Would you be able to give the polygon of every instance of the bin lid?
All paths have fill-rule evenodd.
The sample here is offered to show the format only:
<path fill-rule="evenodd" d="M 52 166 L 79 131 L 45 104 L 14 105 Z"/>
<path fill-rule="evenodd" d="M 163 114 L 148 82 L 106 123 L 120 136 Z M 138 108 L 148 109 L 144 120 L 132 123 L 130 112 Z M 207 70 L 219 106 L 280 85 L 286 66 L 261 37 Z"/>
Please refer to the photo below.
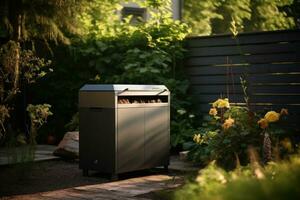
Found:
<path fill-rule="evenodd" d="M 149 85 L 131 84 L 86 84 L 79 90 L 82 91 L 89 91 L 93 92 L 98 91 L 126 91 L 124 90 L 133 91 L 161 91 L 163 90 L 168 91 L 168 89 L 166 86 L 162 85 Z"/>

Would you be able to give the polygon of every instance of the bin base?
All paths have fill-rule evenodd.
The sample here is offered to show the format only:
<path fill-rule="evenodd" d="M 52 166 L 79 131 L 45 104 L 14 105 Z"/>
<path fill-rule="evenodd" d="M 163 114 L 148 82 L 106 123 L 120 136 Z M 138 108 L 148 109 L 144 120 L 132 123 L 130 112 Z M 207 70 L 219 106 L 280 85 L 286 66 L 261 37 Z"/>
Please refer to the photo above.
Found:
<path fill-rule="evenodd" d="M 83 169 L 82 171 L 82 175 L 86 177 L 90 176 L 89 175 L 89 170 L 87 169 Z"/>
<path fill-rule="evenodd" d="M 164 165 L 164 170 L 167 171 L 168 171 L 168 166 L 170 165 Z"/>
<path fill-rule="evenodd" d="M 112 173 L 110 179 L 111 181 L 115 181 L 120 180 L 118 178 L 118 174 L 113 173 L 113 175 Z"/>

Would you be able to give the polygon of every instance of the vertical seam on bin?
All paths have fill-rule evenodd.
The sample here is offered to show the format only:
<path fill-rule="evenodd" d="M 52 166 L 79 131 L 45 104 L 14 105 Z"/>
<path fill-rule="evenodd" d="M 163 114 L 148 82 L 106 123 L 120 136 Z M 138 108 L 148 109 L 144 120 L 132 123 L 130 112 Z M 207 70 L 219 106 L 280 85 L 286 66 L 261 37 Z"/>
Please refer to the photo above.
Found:
<path fill-rule="evenodd" d="M 115 157 L 114 173 L 117 173 L 118 171 L 118 136 L 119 138 L 118 133 L 118 123 L 119 125 L 118 118 L 118 110 L 119 112 L 118 103 L 118 95 L 119 94 L 115 93 L 115 110 L 114 108 L 115 112 L 115 134 L 114 132 L 115 138 L 115 152 L 114 159 Z"/>
<path fill-rule="evenodd" d="M 146 159 L 146 108 L 145 105 L 143 111 L 144 109 L 144 131 L 143 132 L 144 136 L 143 140 L 144 138 L 143 146 L 144 150 L 143 165 L 143 169 L 146 165 L 146 161 L 145 163 Z"/>

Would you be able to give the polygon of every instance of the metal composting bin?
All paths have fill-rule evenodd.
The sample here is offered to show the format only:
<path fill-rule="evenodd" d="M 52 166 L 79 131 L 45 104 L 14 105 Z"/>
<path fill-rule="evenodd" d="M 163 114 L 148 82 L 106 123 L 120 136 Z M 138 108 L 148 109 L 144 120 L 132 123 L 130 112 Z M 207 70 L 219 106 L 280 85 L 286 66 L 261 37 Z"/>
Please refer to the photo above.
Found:
<path fill-rule="evenodd" d="M 169 163 L 170 133 L 170 91 L 163 85 L 107 85 L 98 84 L 94 85 L 84 85 L 79 92 L 79 117 L 80 121 L 79 126 L 79 157 L 80 159 L 79 166 L 83 171 L 83 175 L 88 175 L 88 170 L 96 170 L 100 172 L 112 174 L 114 176 L 120 173 L 150 168 L 160 166 L 168 167 Z"/>

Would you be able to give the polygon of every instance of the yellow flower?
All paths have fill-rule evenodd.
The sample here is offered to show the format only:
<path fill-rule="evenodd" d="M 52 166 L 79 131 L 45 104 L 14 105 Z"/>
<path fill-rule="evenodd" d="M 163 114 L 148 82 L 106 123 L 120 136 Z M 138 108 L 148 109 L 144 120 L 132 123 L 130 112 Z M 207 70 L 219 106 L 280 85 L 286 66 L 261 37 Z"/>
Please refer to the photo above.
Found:
<path fill-rule="evenodd" d="M 210 115 L 216 116 L 217 114 L 218 113 L 216 108 L 211 108 L 209 112 L 209 116 Z"/>
<path fill-rule="evenodd" d="M 199 134 L 195 134 L 193 138 L 193 141 L 198 144 L 200 144 L 202 140 L 201 139 L 201 135 Z"/>
<path fill-rule="evenodd" d="M 280 112 L 280 115 L 288 115 L 289 114 L 287 109 L 283 108 L 282 108 Z"/>
<path fill-rule="evenodd" d="M 219 99 L 215 101 L 212 105 L 213 108 L 217 108 L 215 107 L 220 108 L 229 108 L 230 106 L 228 98 L 224 98 L 226 99 Z"/>
<path fill-rule="evenodd" d="M 268 127 L 268 120 L 264 118 L 261 119 L 257 122 L 260 127 L 260 128 L 265 129 Z"/>
<path fill-rule="evenodd" d="M 214 108 L 218 107 L 219 103 L 222 99 L 219 99 L 215 101 L 212 105 L 213 109 Z"/>
<path fill-rule="evenodd" d="M 218 108 L 229 108 L 230 106 L 228 98 L 223 99 L 220 103 L 219 102 Z"/>
<path fill-rule="evenodd" d="M 230 117 L 224 121 L 226 122 L 224 123 L 228 123 L 232 124 L 236 121 Z"/>
<path fill-rule="evenodd" d="M 264 118 L 269 122 L 275 122 L 279 120 L 280 114 L 274 111 L 270 111 L 266 113 Z"/>
<path fill-rule="evenodd" d="M 227 130 L 229 128 L 234 124 L 235 120 L 230 117 L 227 119 L 226 119 L 222 126 L 223 128 L 223 129 Z"/>

